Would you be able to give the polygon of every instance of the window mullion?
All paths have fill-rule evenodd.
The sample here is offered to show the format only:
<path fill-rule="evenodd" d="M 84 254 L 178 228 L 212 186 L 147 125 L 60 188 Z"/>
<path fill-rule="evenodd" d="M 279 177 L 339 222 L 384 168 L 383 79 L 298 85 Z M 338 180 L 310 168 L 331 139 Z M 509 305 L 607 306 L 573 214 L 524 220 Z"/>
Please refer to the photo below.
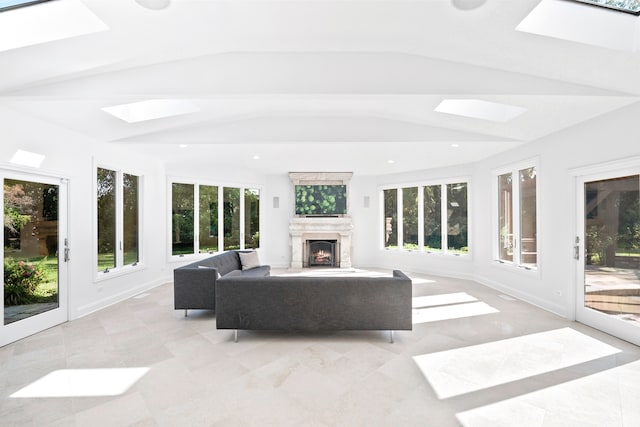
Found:
<path fill-rule="evenodd" d="M 512 172 L 512 180 L 513 184 L 512 189 L 513 195 L 512 200 L 513 222 L 513 264 L 520 267 L 522 258 L 521 255 L 522 248 L 521 229 L 522 218 L 521 211 L 521 186 L 520 171 L 516 170 Z"/>
<path fill-rule="evenodd" d="M 200 185 L 194 183 L 194 215 L 193 213 L 194 220 L 193 228 L 194 237 L 194 253 L 196 254 L 200 253 L 200 191 Z"/>
<path fill-rule="evenodd" d="M 123 258 L 124 249 L 123 246 L 124 234 L 123 230 L 124 226 L 124 188 L 123 171 L 117 171 L 116 174 L 115 192 L 116 202 L 115 210 L 116 224 L 116 229 L 115 233 L 117 246 L 115 252 L 116 261 L 114 266 L 117 268 L 122 268 L 124 263 Z"/>
<path fill-rule="evenodd" d="M 424 251 L 424 186 L 418 186 L 418 219 L 417 217 L 418 225 L 418 247 L 420 251 Z"/>
<path fill-rule="evenodd" d="M 448 202 L 447 185 L 442 183 L 441 188 L 441 239 L 442 253 L 448 253 Z"/>
<path fill-rule="evenodd" d="M 225 186 L 219 186 L 218 189 L 218 251 L 225 251 L 224 244 L 224 192 Z"/>
<path fill-rule="evenodd" d="M 397 238 L 398 240 L 397 244 L 399 249 L 404 249 L 404 235 L 403 237 L 404 229 L 403 224 L 404 220 L 403 215 L 403 189 L 398 187 L 397 194 L 397 226 L 398 234 Z"/>
<path fill-rule="evenodd" d="M 239 201 L 240 217 L 239 222 L 239 226 L 240 230 L 239 235 L 240 242 L 239 243 L 240 250 L 245 250 L 245 237 L 244 239 L 245 233 L 245 188 L 240 186 L 239 193 L 240 191 Z"/>

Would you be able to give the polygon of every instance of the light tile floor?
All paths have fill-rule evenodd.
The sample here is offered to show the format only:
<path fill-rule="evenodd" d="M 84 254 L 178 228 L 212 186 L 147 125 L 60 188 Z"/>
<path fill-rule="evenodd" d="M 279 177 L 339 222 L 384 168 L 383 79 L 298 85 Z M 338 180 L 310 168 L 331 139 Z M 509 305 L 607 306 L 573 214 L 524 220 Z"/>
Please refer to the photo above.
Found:
<path fill-rule="evenodd" d="M 577 323 L 573 323 L 518 300 L 506 299 L 495 291 L 473 282 L 414 274 L 414 331 L 396 331 L 394 344 L 389 344 L 387 332 L 281 333 L 240 331 L 238 344 L 233 342 L 233 332 L 215 329 L 215 314 L 207 311 L 190 311 L 187 318 L 174 309 L 171 283 L 151 290 L 145 298 L 132 298 L 81 319 L 73 321 L 0 348 L 0 426 L 434 426 L 640 426 L 640 348 Z M 18 392 L 29 395 L 35 383 L 52 372 L 107 369 L 115 371 L 127 373 L 127 368 L 150 368 L 123 393 L 111 396 L 81 396 L 83 385 L 59 385 L 70 389 L 67 397 L 52 397 L 41 390 L 42 397 L 9 397 Z M 91 388 L 101 388 L 94 379 Z"/>

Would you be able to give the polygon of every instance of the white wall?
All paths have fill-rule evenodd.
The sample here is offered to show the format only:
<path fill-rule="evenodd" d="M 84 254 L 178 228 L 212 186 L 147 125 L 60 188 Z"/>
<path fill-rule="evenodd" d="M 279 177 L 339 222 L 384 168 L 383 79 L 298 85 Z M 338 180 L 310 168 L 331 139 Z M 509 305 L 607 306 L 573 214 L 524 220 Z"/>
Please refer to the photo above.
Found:
<path fill-rule="evenodd" d="M 289 268 L 291 259 L 291 249 L 289 235 L 289 220 L 294 216 L 295 206 L 294 187 L 286 171 L 281 174 L 266 176 L 264 188 L 264 194 L 263 215 L 264 225 L 261 229 L 261 259 L 273 267 Z M 348 191 L 349 205 L 349 212 L 352 217 L 354 227 L 352 239 L 352 266 L 368 266 L 371 259 L 371 249 L 369 238 L 371 232 L 377 228 L 377 217 L 371 214 L 376 208 L 375 178 L 354 175 L 350 182 Z M 364 196 L 370 197 L 370 208 L 364 208 Z M 279 197 L 279 208 L 273 208 L 273 197 Z"/>
<path fill-rule="evenodd" d="M 25 171 L 69 178 L 69 234 L 71 257 L 69 264 L 69 318 L 76 318 L 170 280 L 172 271 L 166 266 L 165 245 L 166 203 L 163 166 L 128 148 L 98 142 L 47 123 L 0 107 L 0 128 L 2 132 L 2 143 L 0 147 L 0 167 L 10 168 L 9 161 L 17 149 L 21 149 L 47 155 L 40 170 L 24 168 Z M 94 176 L 94 159 L 104 164 L 142 175 L 144 181 L 143 206 L 143 266 L 133 273 L 104 280 L 96 280 L 95 245 L 93 220 L 95 213 L 93 190 Z"/>
<path fill-rule="evenodd" d="M 470 176 L 470 244 L 471 256 L 466 258 L 422 253 L 379 249 L 366 252 L 370 265 L 391 269 L 398 268 L 406 271 L 473 279 L 568 318 L 573 316 L 576 289 L 575 276 L 576 265 L 572 258 L 575 229 L 575 191 L 572 169 L 640 156 L 640 129 L 635 124 L 640 114 L 640 105 L 636 104 L 618 111 L 478 162 L 474 164 L 378 177 L 376 182 L 381 186 L 394 184 L 406 186 L 427 181 L 463 176 Z M 537 157 L 539 164 L 538 170 L 540 209 L 539 213 L 538 260 L 540 268 L 537 272 L 518 269 L 495 262 L 493 216 L 496 212 L 493 182 L 494 170 Z M 367 223 L 380 229 L 381 213 L 379 208 L 368 213 L 376 217 L 367 219 Z M 365 247 L 380 248 L 380 234 L 372 232 Z"/>
<path fill-rule="evenodd" d="M 475 209 L 474 239 L 475 243 L 474 266 L 474 275 L 477 280 L 564 316 L 571 318 L 573 314 L 575 288 L 574 277 L 576 265 L 572 258 L 572 251 L 575 235 L 575 201 L 576 197 L 571 169 L 640 156 L 640 129 L 635 124 L 640 113 L 640 105 L 636 104 L 615 112 L 557 133 L 514 150 L 500 154 L 475 165 L 473 202 Z M 492 182 L 494 169 L 538 156 L 539 162 L 538 176 L 540 188 L 538 196 L 540 200 L 538 250 L 540 269 L 538 275 L 494 263 L 492 217 Z"/>

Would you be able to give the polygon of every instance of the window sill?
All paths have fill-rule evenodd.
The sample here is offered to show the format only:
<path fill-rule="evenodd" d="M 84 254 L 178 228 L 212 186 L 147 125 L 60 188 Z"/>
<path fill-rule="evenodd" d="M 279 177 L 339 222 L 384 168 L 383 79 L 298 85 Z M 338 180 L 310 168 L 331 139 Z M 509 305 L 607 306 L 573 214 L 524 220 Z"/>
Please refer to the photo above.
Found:
<path fill-rule="evenodd" d="M 494 260 L 494 264 L 497 268 L 501 268 L 506 270 L 510 270 L 515 272 L 519 272 L 530 275 L 540 276 L 540 271 L 538 266 L 532 267 L 521 265 L 516 265 L 511 262 L 498 260 Z"/>
<path fill-rule="evenodd" d="M 101 271 L 97 272 L 93 282 L 96 283 L 138 272 L 139 272 L 147 268 L 143 263 L 138 263 L 134 265 L 129 265 L 119 268 L 115 268 L 107 271 L 109 272 Z"/>
<path fill-rule="evenodd" d="M 413 253 L 422 254 L 429 256 L 454 257 L 462 258 L 466 258 L 470 257 L 470 253 L 457 253 L 436 251 L 422 250 L 411 249 L 393 248 L 382 248 L 381 251 L 393 252 L 400 253 L 405 253 L 409 254 Z"/>

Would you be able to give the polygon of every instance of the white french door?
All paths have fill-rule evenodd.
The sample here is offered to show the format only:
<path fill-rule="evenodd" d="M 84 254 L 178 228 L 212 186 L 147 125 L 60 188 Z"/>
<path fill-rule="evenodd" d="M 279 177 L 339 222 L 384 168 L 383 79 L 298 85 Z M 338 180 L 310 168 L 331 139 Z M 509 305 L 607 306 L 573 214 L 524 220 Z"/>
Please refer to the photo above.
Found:
<path fill-rule="evenodd" d="M 577 210 L 578 216 L 575 251 L 574 256 L 577 261 L 577 277 L 576 320 L 640 346 L 640 166 L 620 170 L 577 176 Z"/>
<path fill-rule="evenodd" d="M 3 257 L 4 288 L 2 306 L 2 321 L 0 325 L 0 347 L 63 322 L 68 321 L 67 295 L 67 272 L 68 250 L 67 225 L 67 183 L 59 178 L 0 170 L 0 174 L 3 184 L 0 200 L 3 209 L 4 227 L 2 251 Z"/>

